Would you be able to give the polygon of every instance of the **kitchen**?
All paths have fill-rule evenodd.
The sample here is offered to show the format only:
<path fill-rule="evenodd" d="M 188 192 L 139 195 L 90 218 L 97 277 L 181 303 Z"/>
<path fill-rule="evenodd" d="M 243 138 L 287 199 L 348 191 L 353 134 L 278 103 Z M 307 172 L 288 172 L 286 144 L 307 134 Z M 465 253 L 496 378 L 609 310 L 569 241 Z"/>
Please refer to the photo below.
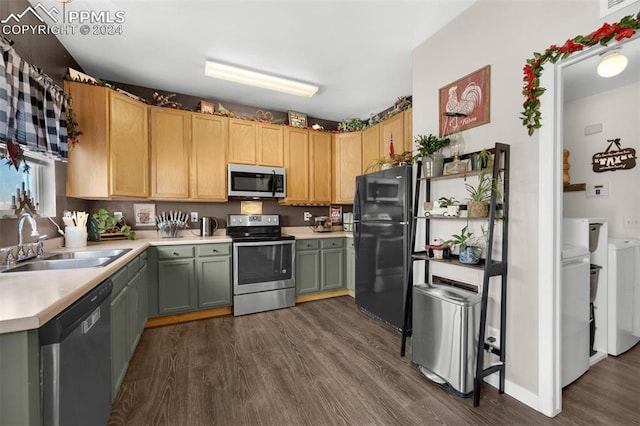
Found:
<path fill-rule="evenodd" d="M 438 40 L 438 46 L 430 46 L 436 39 L 427 44 L 428 54 L 419 57 L 441 58 L 441 46 L 451 46 L 456 52 L 481 51 L 485 54 L 483 58 L 473 58 L 475 67 L 469 64 L 459 57 L 456 74 L 462 75 L 487 63 L 500 64 L 493 67 L 494 81 L 504 81 L 506 87 L 511 89 L 493 95 L 492 125 L 480 127 L 466 135 L 470 149 L 482 146 L 498 137 L 517 146 L 513 153 L 515 161 L 526 174 L 514 174 L 514 206 L 525 205 L 529 202 L 525 198 L 537 197 L 537 190 L 529 184 L 537 179 L 526 159 L 537 157 L 536 135 L 530 139 L 522 134 L 522 129 L 510 118 L 517 114 L 520 102 L 521 58 L 498 59 L 493 52 L 494 46 L 506 43 L 502 33 L 484 34 L 485 42 L 492 46 L 467 46 L 467 40 L 457 38 L 453 35 L 456 28 L 450 27 L 448 36 L 442 35 L 444 40 Z M 524 395 L 518 397 L 528 401 L 530 406 L 539 407 L 537 394 L 538 382 L 535 353 L 538 347 L 534 334 L 530 330 L 537 330 L 537 307 L 529 302 L 537 299 L 535 282 L 530 277 L 536 275 L 529 268 L 510 276 L 516 282 L 522 282 L 525 286 L 514 285 L 511 303 L 513 312 L 523 309 L 525 314 L 510 319 L 510 342 L 515 346 L 510 352 L 513 359 L 508 362 L 514 368 L 508 373 L 511 380 L 521 385 Z M 559 16 L 569 16 L 560 5 L 554 5 L 551 10 L 558 11 L 558 15 L 550 17 L 536 7 L 525 7 L 528 15 L 546 19 L 558 19 L 559 26 L 550 33 L 528 38 L 527 46 L 517 46 L 522 52 L 522 57 L 545 46 L 574 34 L 583 33 L 598 26 L 601 21 L 595 18 L 595 5 L 591 4 L 570 22 Z M 443 66 L 440 71 L 421 63 L 414 67 L 414 133 L 423 133 L 437 126 L 425 121 L 425 117 L 436 117 L 435 106 L 427 100 L 432 92 L 450 80 L 451 69 Z M 478 2 L 472 13 L 490 21 L 502 13 L 510 13 L 516 18 L 525 12 L 515 10 L 499 11 L 492 8 L 490 2 Z M 537 221 L 535 212 L 523 211 L 515 218 L 516 223 L 530 226 Z M 157 210 L 192 210 L 181 204 L 166 204 Z M 467 20 L 456 24 L 467 29 L 474 29 L 472 16 L 466 15 Z M 418 75 L 433 75 L 433 83 L 424 82 Z M 227 215 L 205 210 L 202 215 L 218 217 Z M 72 206 L 68 210 L 95 210 L 82 205 Z M 515 256 L 513 263 L 523 265 L 529 263 Z M 7 233 L 14 237 L 15 225 L 9 225 Z M 450 59 L 442 57 L 441 63 L 449 63 Z M 71 199 L 64 202 L 74 203 L 78 200 Z M 518 33 L 518 28 L 511 28 L 514 33 Z"/>

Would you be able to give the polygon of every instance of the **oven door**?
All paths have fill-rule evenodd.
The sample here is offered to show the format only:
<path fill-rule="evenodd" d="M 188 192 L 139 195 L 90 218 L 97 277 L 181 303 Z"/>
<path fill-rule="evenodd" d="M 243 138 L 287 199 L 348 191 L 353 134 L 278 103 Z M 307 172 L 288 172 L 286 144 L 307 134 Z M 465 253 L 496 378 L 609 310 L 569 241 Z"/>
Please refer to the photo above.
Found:
<path fill-rule="evenodd" d="M 280 241 L 238 242 L 233 242 L 233 273 L 234 295 L 253 293 L 284 288 L 295 287 L 294 255 L 293 246 L 294 240 L 282 240 Z"/>

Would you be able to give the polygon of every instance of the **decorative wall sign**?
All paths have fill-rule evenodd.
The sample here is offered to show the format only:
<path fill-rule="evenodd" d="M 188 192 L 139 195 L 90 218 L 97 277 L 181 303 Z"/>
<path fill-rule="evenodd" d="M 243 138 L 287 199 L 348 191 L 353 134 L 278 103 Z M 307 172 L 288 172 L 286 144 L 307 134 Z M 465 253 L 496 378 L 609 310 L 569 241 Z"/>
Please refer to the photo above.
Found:
<path fill-rule="evenodd" d="M 490 98 L 490 64 L 467 75 L 439 89 L 440 137 L 491 122 L 490 121 Z"/>
<path fill-rule="evenodd" d="M 606 140 L 610 143 L 604 152 L 597 153 L 593 155 L 592 160 L 593 171 L 597 173 L 609 171 L 632 169 L 636 166 L 636 161 L 637 157 L 635 149 L 631 148 L 622 148 L 620 142 L 620 138 Z M 614 144 L 618 149 L 611 149 Z"/>
<path fill-rule="evenodd" d="M 215 112 L 215 105 L 214 103 L 201 100 L 198 105 L 199 109 L 199 111 L 203 113 L 214 114 Z"/>
<path fill-rule="evenodd" d="M 155 208 L 155 204 L 145 203 L 140 204 L 134 204 L 135 226 L 155 226 L 155 219 L 156 215 Z"/>
<path fill-rule="evenodd" d="M 292 111 L 288 111 L 288 115 L 289 125 L 293 127 L 307 128 L 307 115 L 299 112 Z"/>

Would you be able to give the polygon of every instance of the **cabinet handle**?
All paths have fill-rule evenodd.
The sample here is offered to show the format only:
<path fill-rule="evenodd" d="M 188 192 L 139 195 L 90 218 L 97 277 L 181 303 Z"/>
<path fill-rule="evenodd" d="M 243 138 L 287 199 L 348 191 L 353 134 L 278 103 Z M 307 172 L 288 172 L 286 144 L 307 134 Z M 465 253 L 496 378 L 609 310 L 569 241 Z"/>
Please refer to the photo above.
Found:
<path fill-rule="evenodd" d="M 174 257 L 175 256 L 179 256 L 180 255 L 176 252 L 173 252 Z"/>
<path fill-rule="evenodd" d="M 215 253 L 218 253 L 218 250 L 216 249 L 211 250 Z"/>

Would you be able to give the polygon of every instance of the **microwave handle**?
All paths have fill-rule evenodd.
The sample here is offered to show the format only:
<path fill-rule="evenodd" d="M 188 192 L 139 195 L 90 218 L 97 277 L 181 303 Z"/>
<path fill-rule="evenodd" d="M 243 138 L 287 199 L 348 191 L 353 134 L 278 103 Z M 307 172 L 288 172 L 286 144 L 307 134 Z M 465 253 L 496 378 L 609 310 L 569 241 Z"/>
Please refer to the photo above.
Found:
<path fill-rule="evenodd" d="M 271 188 L 272 190 L 272 197 L 275 197 L 276 189 L 276 174 L 275 170 L 272 170 Z"/>

